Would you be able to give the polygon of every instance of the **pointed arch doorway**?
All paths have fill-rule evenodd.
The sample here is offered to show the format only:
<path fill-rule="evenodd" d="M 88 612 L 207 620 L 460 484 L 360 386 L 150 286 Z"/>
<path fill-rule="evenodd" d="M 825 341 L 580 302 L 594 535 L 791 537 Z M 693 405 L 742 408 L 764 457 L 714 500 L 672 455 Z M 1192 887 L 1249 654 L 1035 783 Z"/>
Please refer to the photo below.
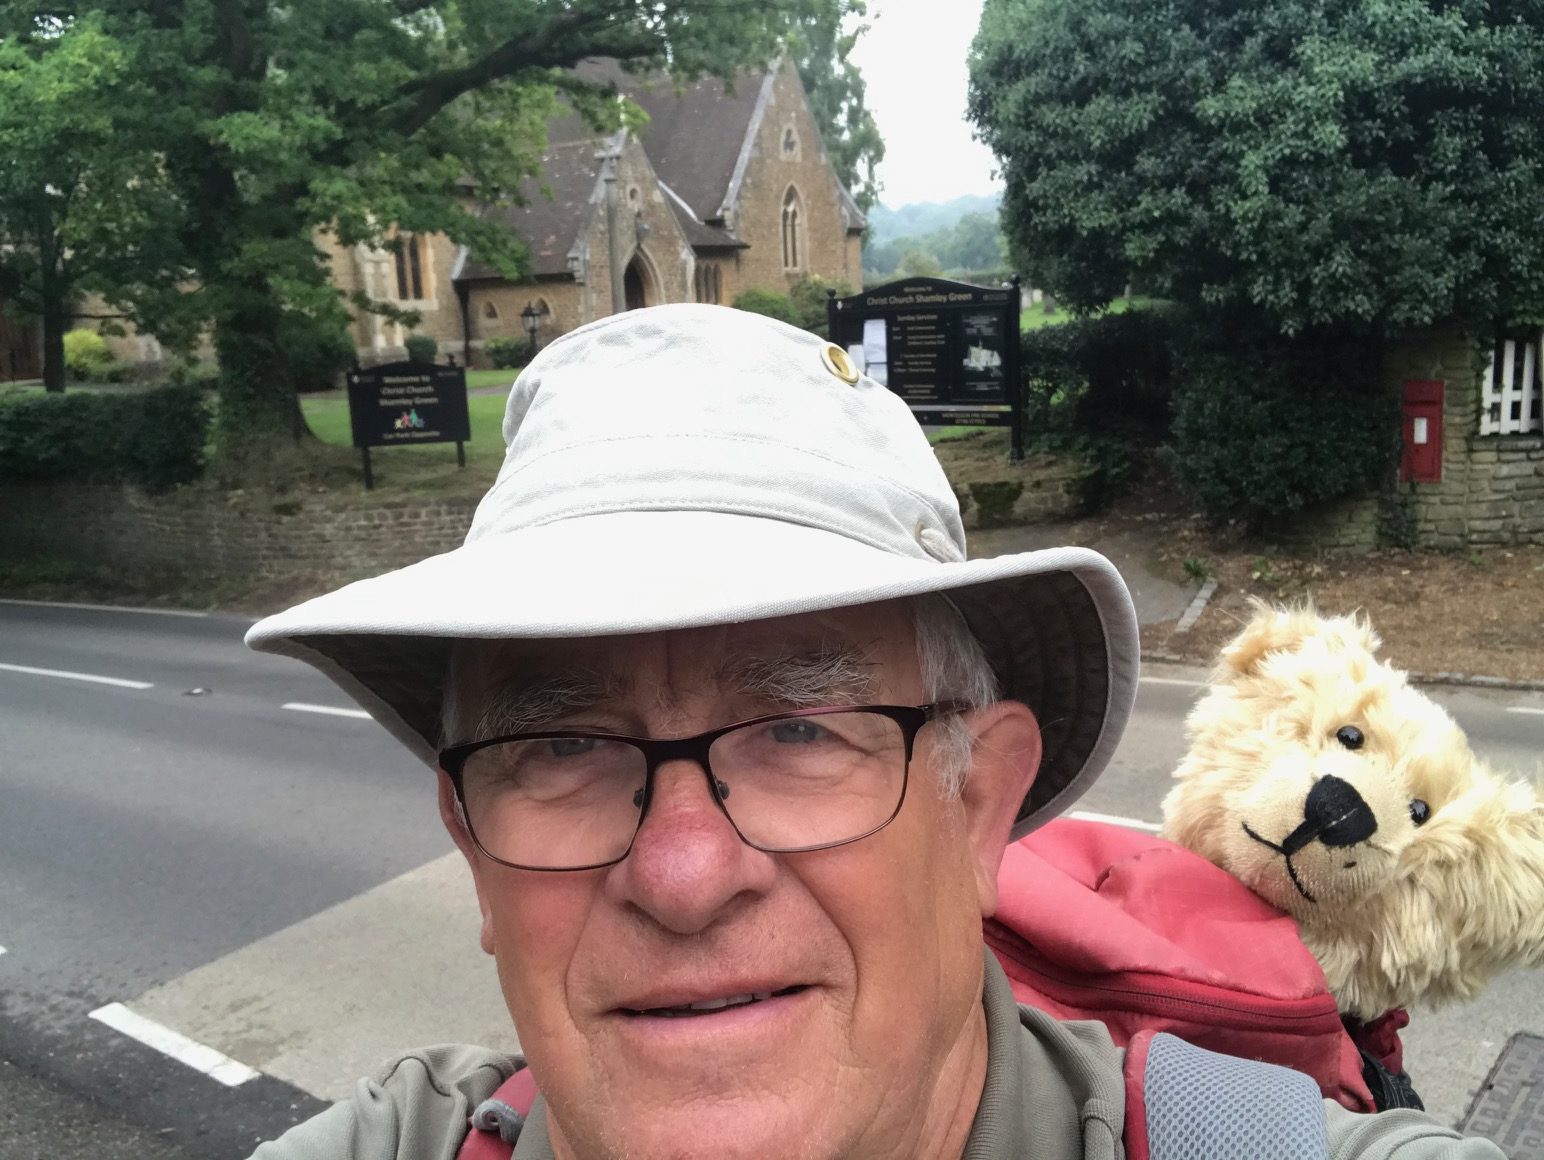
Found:
<path fill-rule="evenodd" d="M 645 259 L 641 253 L 634 256 L 624 272 L 624 308 L 630 311 L 659 303 L 660 299 L 654 279 Z"/>

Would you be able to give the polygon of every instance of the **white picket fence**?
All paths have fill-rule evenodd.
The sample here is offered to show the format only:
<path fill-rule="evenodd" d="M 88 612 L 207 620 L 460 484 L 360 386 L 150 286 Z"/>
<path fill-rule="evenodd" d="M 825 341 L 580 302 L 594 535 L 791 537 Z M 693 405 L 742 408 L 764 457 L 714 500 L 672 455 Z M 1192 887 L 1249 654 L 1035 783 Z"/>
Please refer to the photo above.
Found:
<path fill-rule="evenodd" d="M 1541 340 L 1544 336 L 1528 340 L 1506 339 L 1499 343 L 1484 377 L 1480 426 L 1481 434 L 1509 434 L 1534 432 L 1544 428 L 1544 386 L 1541 382 Z"/>

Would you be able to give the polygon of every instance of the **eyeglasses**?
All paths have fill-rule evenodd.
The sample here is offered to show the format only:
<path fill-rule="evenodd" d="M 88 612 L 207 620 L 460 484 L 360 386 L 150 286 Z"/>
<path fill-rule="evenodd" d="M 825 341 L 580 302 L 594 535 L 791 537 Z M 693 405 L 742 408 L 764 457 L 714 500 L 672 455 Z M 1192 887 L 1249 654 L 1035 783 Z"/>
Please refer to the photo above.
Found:
<path fill-rule="evenodd" d="M 582 730 L 526 732 L 449 747 L 440 753 L 440 765 L 450 777 L 474 843 L 492 860 L 514 868 L 532 870 L 586 870 L 612 865 L 626 858 L 650 806 L 658 767 L 667 762 L 687 759 L 702 768 L 713 800 L 746 844 L 768 853 L 798 853 L 842 845 L 870 836 L 894 820 L 904 800 L 916 734 L 938 716 L 968 710 L 966 703 L 949 701 L 926 705 L 816 708 L 755 718 L 689 737 L 653 739 Z"/>

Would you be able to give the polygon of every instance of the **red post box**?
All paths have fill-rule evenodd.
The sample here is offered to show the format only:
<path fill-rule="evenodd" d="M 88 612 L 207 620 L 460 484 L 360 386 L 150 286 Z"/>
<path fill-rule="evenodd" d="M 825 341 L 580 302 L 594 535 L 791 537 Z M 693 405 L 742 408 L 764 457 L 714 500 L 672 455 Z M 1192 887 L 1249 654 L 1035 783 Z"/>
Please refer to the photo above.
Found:
<path fill-rule="evenodd" d="M 1402 399 L 1402 451 L 1400 473 L 1401 482 L 1440 482 L 1442 469 L 1442 434 L 1444 381 L 1411 381 L 1403 382 Z"/>

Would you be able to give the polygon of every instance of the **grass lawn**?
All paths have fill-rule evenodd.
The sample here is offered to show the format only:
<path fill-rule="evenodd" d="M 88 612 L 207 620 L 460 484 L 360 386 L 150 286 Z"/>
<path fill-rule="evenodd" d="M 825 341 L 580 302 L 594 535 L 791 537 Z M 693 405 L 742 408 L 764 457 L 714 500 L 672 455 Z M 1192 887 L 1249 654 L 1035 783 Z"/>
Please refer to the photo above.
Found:
<path fill-rule="evenodd" d="M 942 442 L 956 441 L 974 436 L 977 433 L 987 429 L 977 426 L 946 426 L 928 433 L 927 437 L 930 443 L 935 445 Z"/>
<path fill-rule="evenodd" d="M 1052 313 L 1047 314 L 1040 305 L 1035 305 L 1021 313 L 1021 330 L 1037 329 L 1045 326 L 1056 325 L 1073 320 L 1076 316 L 1058 306 Z M 1117 298 L 1104 310 L 1094 317 L 1104 314 L 1121 314 L 1130 310 L 1143 309 L 1160 302 L 1162 300 L 1141 296 L 1135 296 L 1128 298 Z"/>
<path fill-rule="evenodd" d="M 513 382 L 520 372 L 519 368 L 472 370 L 466 373 L 468 391 L 491 388 L 508 388 Z"/>

